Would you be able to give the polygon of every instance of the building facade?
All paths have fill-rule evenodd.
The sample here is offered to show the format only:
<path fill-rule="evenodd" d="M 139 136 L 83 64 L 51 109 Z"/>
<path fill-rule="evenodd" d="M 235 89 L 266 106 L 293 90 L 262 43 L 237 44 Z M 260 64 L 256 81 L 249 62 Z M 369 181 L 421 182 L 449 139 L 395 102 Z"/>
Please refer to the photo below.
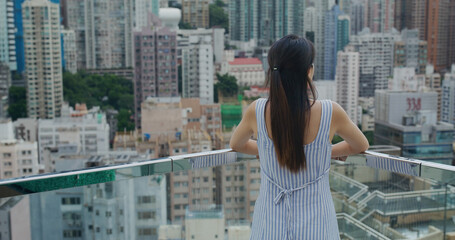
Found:
<path fill-rule="evenodd" d="M 360 59 L 359 94 L 360 97 L 374 97 L 374 90 L 387 89 L 388 79 L 392 74 L 393 68 L 393 47 L 395 39 L 398 35 L 395 33 L 371 33 L 366 29 L 357 35 L 351 37 L 351 44 L 355 47 L 355 51 L 359 52 Z"/>
<path fill-rule="evenodd" d="M 360 59 L 360 55 L 358 52 L 354 52 L 352 48 L 348 48 L 342 52 L 338 52 L 338 56 L 335 79 L 336 83 L 336 100 L 343 108 L 354 123 L 358 125 L 358 101 L 359 93 Z"/>
<path fill-rule="evenodd" d="M 136 126 L 141 127 L 141 103 L 150 97 L 178 97 L 178 89 L 177 50 L 177 37 L 175 32 L 165 27 L 161 27 L 161 22 L 157 16 L 150 14 L 148 26 L 143 28 L 139 31 L 134 31 L 134 44 L 135 56 L 134 60 L 135 64 L 134 75 L 135 111 Z"/>
<path fill-rule="evenodd" d="M 452 65 L 452 71 L 448 73 L 445 74 L 443 83 L 442 88 L 442 106 L 441 121 L 453 124 L 455 125 L 455 65 Z"/>
<path fill-rule="evenodd" d="M 61 116 L 61 111 L 63 103 L 62 63 L 60 28 L 60 11 L 59 4 L 44 0 L 33 0 L 22 3 L 26 64 L 27 98 L 27 104 L 28 116 L 33 118 L 50 119 Z"/>
<path fill-rule="evenodd" d="M 228 74 L 234 76 L 237 80 L 237 84 L 240 86 L 261 86 L 265 85 L 265 73 L 263 68 L 262 63 L 258 58 L 235 58 L 234 60 L 229 62 L 229 67 Z"/>
<path fill-rule="evenodd" d="M 15 33 L 16 31 L 14 23 L 14 0 L 1 0 L 0 3 L 0 62 L 6 63 L 11 71 L 17 70 Z"/>
<path fill-rule="evenodd" d="M 397 39 L 394 44 L 394 67 L 414 67 L 417 74 L 424 74 L 426 70 L 427 60 L 427 42 L 419 39 L 419 29 L 408 30 L 410 29 L 403 29 L 401 33 L 401 37 Z"/>
<path fill-rule="evenodd" d="M 210 36 L 189 36 L 189 46 L 182 49 L 182 94 L 184 98 L 201 98 L 201 104 L 212 104 L 214 95 L 214 78 L 213 55 L 212 40 Z"/>
<path fill-rule="evenodd" d="M 73 73 L 73 74 L 77 72 L 77 55 L 76 38 L 75 31 L 73 30 L 61 30 L 62 37 L 63 41 L 62 40 L 63 50 L 63 63 L 64 70 Z"/>
<path fill-rule="evenodd" d="M 451 165 L 453 158 L 453 151 L 452 146 L 455 130 L 454 125 L 437 121 L 437 114 L 438 94 L 435 92 L 420 92 L 386 91 L 382 90 L 376 92 L 375 101 L 375 144 L 384 144 L 397 146 L 402 149 L 402 156 L 405 157 L 437 162 Z"/>
<path fill-rule="evenodd" d="M 199 28 L 208 28 L 209 26 L 209 1 L 207 0 L 184 0 L 186 1 L 182 1 L 182 18 L 183 22 L 190 24 L 192 27 Z"/>

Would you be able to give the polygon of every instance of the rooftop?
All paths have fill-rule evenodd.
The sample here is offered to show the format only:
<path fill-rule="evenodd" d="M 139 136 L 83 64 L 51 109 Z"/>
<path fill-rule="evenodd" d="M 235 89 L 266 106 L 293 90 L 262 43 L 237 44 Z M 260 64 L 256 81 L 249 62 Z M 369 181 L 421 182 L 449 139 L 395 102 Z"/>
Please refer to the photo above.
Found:
<path fill-rule="evenodd" d="M 234 61 L 229 62 L 230 65 L 249 65 L 262 64 L 262 62 L 257 58 L 235 58 Z"/>

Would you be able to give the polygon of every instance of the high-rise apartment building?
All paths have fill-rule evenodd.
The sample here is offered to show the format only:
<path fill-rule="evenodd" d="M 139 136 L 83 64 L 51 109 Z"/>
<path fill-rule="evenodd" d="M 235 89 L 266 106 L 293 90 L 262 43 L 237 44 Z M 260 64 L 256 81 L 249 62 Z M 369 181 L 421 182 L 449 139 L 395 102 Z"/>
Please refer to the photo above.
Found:
<path fill-rule="evenodd" d="M 426 39 L 428 46 L 428 62 L 431 63 L 438 72 L 449 67 L 448 54 L 450 44 L 453 45 L 453 42 L 449 43 L 449 26 L 452 24 L 449 24 L 449 13 L 450 7 L 449 0 L 428 0 L 426 9 L 427 13 L 426 18 L 426 24 L 427 28 Z"/>
<path fill-rule="evenodd" d="M 193 27 L 200 28 L 208 28 L 209 26 L 209 1 L 207 0 L 184 0 L 186 1 L 182 1 L 182 21 L 189 24 Z"/>
<path fill-rule="evenodd" d="M 342 51 L 349 42 L 350 28 L 350 21 L 349 16 L 344 14 L 340 9 L 339 5 L 334 5 L 331 10 L 326 12 L 325 17 L 325 29 L 324 37 L 325 35 L 324 60 L 324 66 L 320 66 L 324 68 L 324 73 L 323 78 L 327 80 L 335 79 L 335 75 L 337 62 L 337 55 L 338 51 Z"/>
<path fill-rule="evenodd" d="M 23 73 L 25 70 L 25 60 L 24 39 L 23 21 L 22 16 L 22 3 L 26 0 L 14 0 L 14 25 L 16 29 L 15 38 L 17 68 L 18 73 Z M 20 84 L 24 85 L 23 83 Z"/>
<path fill-rule="evenodd" d="M 449 21 L 448 19 L 449 25 L 449 41 L 448 39 L 449 47 L 448 51 L 449 53 L 448 60 L 449 64 L 455 64 L 455 43 L 454 45 L 455 39 L 455 0 L 451 0 L 450 2 L 449 17 Z"/>
<path fill-rule="evenodd" d="M 212 40 L 210 36 L 189 36 L 189 46 L 182 49 L 182 94 L 184 98 L 200 98 L 202 104 L 209 104 L 213 103 L 214 72 L 213 61 L 213 55 Z"/>
<path fill-rule="evenodd" d="M 374 97 L 374 90 L 387 89 L 388 83 L 388 78 L 392 75 L 393 67 L 393 47 L 395 40 L 398 35 L 395 33 L 371 33 L 366 29 L 357 35 L 351 37 L 350 43 L 355 47 L 355 51 L 359 52 L 360 58 L 359 97 Z"/>
<path fill-rule="evenodd" d="M 426 18 L 427 14 L 427 3 L 430 0 L 405 0 L 404 4 L 402 4 L 402 9 L 404 9 L 404 26 L 409 29 L 419 29 L 419 38 L 422 40 L 426 40 L 427 28 L 427 22 Z"/>
<path fill-rule="evenodd" d="M 178 97 L 178 90 L 177 51 L 177 40 L 176 32 L 172 31 L 168 28 L 162 26 L 158 16 L 149 13 L 148 18 L 148 26 L 134 31 L 134 49 L 135 53 L 134 62 L 135 67 L 134 76 L 135 112 L 136 126 L 140 127 L 141 103 L 149 97 Z"/>
<path fill-rule="evenodd" d="M 60 30 L 60 14 L 59 4 L 54 3 L 46 0 L 28 0 L 22 4 L 26 66 L 27 96 L 27 102 L 28 116 L 34 118 L 49 119 L 61 116 L 61 112 L 63 101 L 62 66 L 62 62 Z"/>
<path fill-rule="evenodd" d="M 394 21 L 395 13 L 394 15 L 395 7 L 395 0 L 369 0 L 365 2 L 365 27 L 370 28 L 370 31 L 374 33 L 382 32 L 382 33 L 390 31 L 394 26 Z"/>
<path fill-rule="evenodd" d="M 315 70 L 314 79 L 319 80 L 324 79 L 324 75 L 325 53 L 325 29 L 326 25 L 325 22 L 326 18 L 325 17 L 325 13 L 331 9 L 335 1 L 329 0 L 324 0 L 320 1 L 314 1 L 316 12 L 316 25 L 317 25 L 315 33 L 314 41 L 316 53 L 315 60 Z"/>
<path fill-rule="evenodd" d="M 351 35 L 357 35 L 358 32 L 362 31 L 365 26 L 365 15 L 364 17 L 365 11 L 365 1 L 358 1 L 360 2 L 356 2 L 351 5 L 351 9 L 349 13 L 350 18 L 351 22 Z"/>
<path fill-rule="evenodd" d="M 77 71 L 77 55 L 76 38 L 75 31 L 73 30 L 61 30 L 62 37 L 63 53 L 63 66 L 65 70 L 72 73 L 76 73 Z"/>
<path fill-rule="evenodd" d="M 359 80 L 360 74 L 359 70 L 360 60 L 360 55 L 357 51 L 356 53 L 353 48 L 349 46 L 345 51 L 338 52 L 338 56 L 337 60 L 335 81 L 336 81 L 337 91 L 336 101 L 343 107 L 350 118 L 354 123 L 358 124 L 358 108 L 359 86 Z"/>
<path fill-rule="evenodd" d="M 134 17 L 133 16 L 133 0 L 126 1 L 122 0 L 84 0 L 85 10 L 85 41 L 86 63 L 86 68 L 119 68 L 132 66 L 132 34 Z"/>
<path fill-rule="evenodd" d="M 0 0 L 0 62 L 6 63 L 11 71 L 17 70 L 16 56 L 15 35 L 16 30 L 14 24 L 14 0 Z"/>
<path fill-rule="evenodd" d="M 287 0 L 283 1 L 275 0 L 267 0 L 263 1 L 255 0 L 251 1 L 245 0 L 237 0 L 233 1 L 229 1 L 230 34 L 231 40 L 240 41 L 249 41 L 254 38 L 260 46 L 268 46 L 276 40 L 291 33 L 304 36 L 304 20 L 305 0 L 297 0 L 293 1 Z"/>
<path fill-rule="evenodd" d="M 75 33 L 77 53 L 77 69 L 87 69 L 86 60 L 86 42 L 85 33 L 86 35 L 85 26 L 85 0 L 62 0 L 62 11 L 61 13 L 63 21 L 63 24 L 65 28 L 73 30 Z"/>
<path fill-rule="evenodd" d="M 452 71 L 448 73 L 445 74 L 443 83 L 442 88 L 442 102 L 441 117 L 441 121 L 453 124 L 455 125 L 455 65 L 452 65 Z"/>
<path fill-rule="evenodd" d="M 148 16 L 150 12 L 156 16 L 159 16 L 159 0 L 135 0 L 134 3 L 134 27 L 137 29 L 142 29 L 143 27 L 147 27 L 149 23 L 148 20 Z"/>
<path fill-rule="evenodd" d="M 419 39 L 419 29 L 408 30 L 410 29 L 403 29 L 401 33 L 401 37 L 397 38 L 394 44 L 394 67 L 413 67 L 417 74 L 424 74 L 426 70 L 427 60 L 427 42 Z"/>
<path fill-rule="evenodd" d="M 213 28 L 209 29 L 179 29 L 176 34 L 180 37 L 179 42 L 179 46 L 185 47 L 189 45 L 189 36 L 210 36 L 212 39 L 212 46 L 214 57 L 214 63 L 222 63 L 224 58 L 224 54 L 225 38 L 224 40 L 225 28 Z"/>
<path fill-rule="evenodd" d="M 7 64 L 3 62 L 0 62 L 0 98 L 6 96 L 8 96 L 10 85 L 11 87 L 12 82 L 11 77 L 11 73 L 9 68 Z"/>
<path fill-rule="evenodd" d="M 314 43 L 315 39 L 314 40 L 316 29 L 317 31 L 317 20 L 316 9 L 313 7 L 308 7 L 304 9 L 303 26 L 303 34 L 306 38 Z"/>

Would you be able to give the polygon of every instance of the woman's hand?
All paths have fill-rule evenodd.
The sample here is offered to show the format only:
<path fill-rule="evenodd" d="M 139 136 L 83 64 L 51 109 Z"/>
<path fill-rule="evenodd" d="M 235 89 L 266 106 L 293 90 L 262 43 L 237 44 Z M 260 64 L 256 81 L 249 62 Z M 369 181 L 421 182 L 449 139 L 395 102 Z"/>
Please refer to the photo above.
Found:
<path fill-rule="evenodd" d="M 235 130 L 231 138 L 230 143 L 230 147 L 235 151 L 247 154 L 254 155 L 258 155 L 258 149 L 256 140 L 252 140 L 251 138 L 254 134 L 254 128 L 256 121 L 255 111 L 256 101 L 254 101 L 248 108 L 245 113 L 241 121 Z"/>

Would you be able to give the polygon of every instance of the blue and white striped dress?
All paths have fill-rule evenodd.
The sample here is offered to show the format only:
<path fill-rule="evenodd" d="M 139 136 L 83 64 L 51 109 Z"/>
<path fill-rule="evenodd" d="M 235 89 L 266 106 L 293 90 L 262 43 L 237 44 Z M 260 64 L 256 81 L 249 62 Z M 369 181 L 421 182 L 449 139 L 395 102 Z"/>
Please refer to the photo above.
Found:
<path fill-rule="evenodd" d="M 256 104 L 256 113 L 258 133 L 257 141 L 261 168 L 261 181 L 260 192 L 254 210 L 251 239 L 340 239 L 337 221 L 329 184 L 329 175 L 332 144 L 329 140 L 329 133 L 332 114 L 332 103 L 328 100 L 322 100 L 322 109 L 320 126 L 315 140 L 311 143 L 304 146 L 306 157 L 306 169 L 298 173 L 292 173 L 279 165 L 272 139 L 268 137 L 264 116 L 264 112 L 267 99 L 259 99 Z"/>

